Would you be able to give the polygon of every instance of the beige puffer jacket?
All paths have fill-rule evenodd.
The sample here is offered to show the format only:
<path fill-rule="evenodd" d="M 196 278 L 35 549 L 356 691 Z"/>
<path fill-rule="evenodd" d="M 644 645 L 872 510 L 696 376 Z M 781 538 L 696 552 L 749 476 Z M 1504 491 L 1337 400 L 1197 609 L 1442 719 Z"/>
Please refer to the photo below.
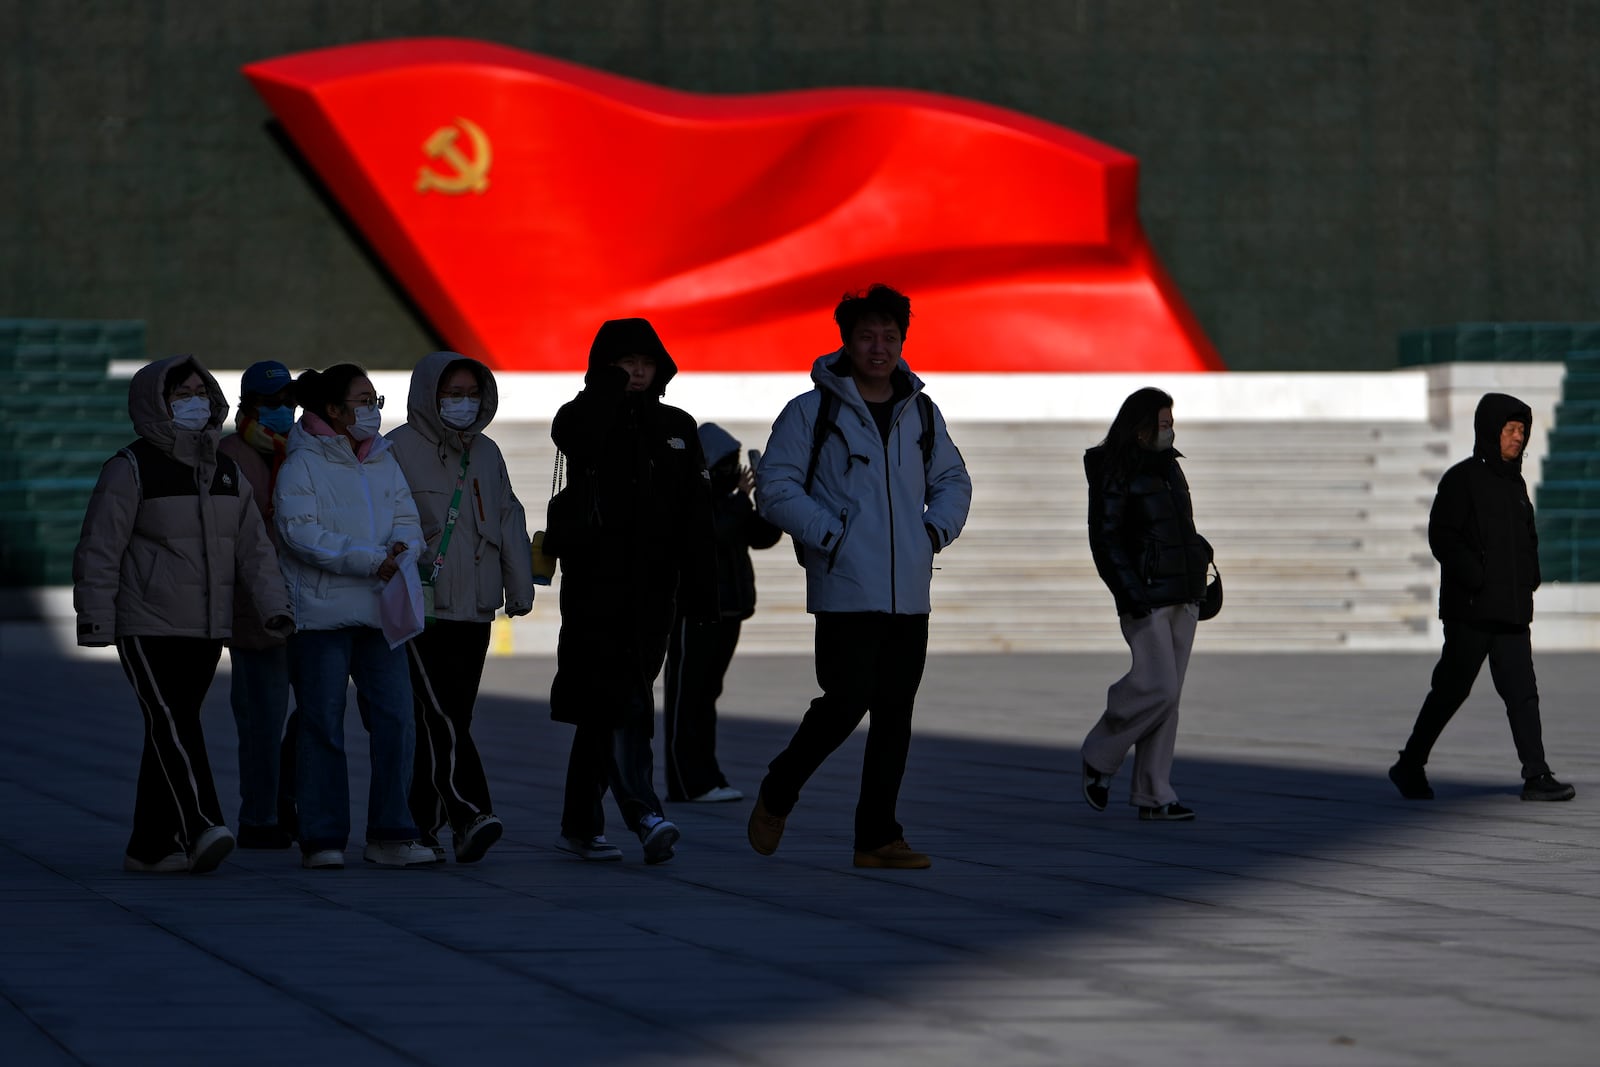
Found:
<path fill-rule="evenodd" d="M 135 374 L 129 389 L 129 411 L 140 440 L 105 463 L 89 503 L 73 561 L 74 595 L 79 645 L 102 646 L 128 636 L 178 636 L 222 640 L 231 636 L 236 581 L 247 585 L 262 620 L 293 617 L 275 554 L 249 484 L 231 460 L 218 460 L 219 429 L 230 408 L 215 378 L 193 357 L 178 356 L 148 364 Z M 196 431 L 178 430 L 173 423 L 163 396 L 167 373 L 181 364 L 190 365 L 204 377 L 213 410 L 206 428 Z"/>
<path fill-rule="evenodd" d="M 458 516 L 435 592 L 435 617 L 446 620 L 489 622 L 503 602 L 509 616 L 523 615 L 531 610 L 534 594 L 525 510 L 512 489 L 503 456 L 494 441 L 482 433 L 498 411 L 498 389 L 491 370 L 479 362 L 480 406 L 477 418 L 465 431 L 446 427 L 440 419 L 437 392 L 444 370 L 450 363 L 467 358 L 452 352 L 435 352 L 423 358 L 412 373 L 406 423 L 387 435 L 413 493 L 427 545 L 422 557 L 425 581 L 438 548 L 461 467 L 463 449 L 471 450 Z"/>

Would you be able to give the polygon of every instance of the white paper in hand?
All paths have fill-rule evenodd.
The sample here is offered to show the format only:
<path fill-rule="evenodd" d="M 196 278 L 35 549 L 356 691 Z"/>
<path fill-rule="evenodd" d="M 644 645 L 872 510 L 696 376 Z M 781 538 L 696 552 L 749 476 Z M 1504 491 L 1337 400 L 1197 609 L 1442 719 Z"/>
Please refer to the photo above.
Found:
<path fill-rule="evenodd" d="M 425 608 L 416 548 L 409 548 L 396 559 L 397 572 L 383 587 L 380 600 L 380 616 L 382 631 L 392 650 L 421 633 L 425 625 Z"/>

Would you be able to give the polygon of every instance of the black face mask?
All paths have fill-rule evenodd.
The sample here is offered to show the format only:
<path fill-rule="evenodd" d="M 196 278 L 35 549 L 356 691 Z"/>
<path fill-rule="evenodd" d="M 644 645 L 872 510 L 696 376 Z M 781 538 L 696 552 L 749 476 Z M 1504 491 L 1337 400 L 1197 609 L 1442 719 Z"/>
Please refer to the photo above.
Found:
<path fill-rule="evenodd" d="M 711 484 L 714 491 L 719 494 L 731 493 L 738 485 L 738 468 L 737 459 L 721 461 L 709 469 Z"/>

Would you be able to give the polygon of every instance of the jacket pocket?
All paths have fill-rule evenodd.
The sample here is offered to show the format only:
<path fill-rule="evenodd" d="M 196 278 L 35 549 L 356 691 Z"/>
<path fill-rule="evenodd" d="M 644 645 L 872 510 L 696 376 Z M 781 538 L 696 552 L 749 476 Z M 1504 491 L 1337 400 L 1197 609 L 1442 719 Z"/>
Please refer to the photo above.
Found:
<path fill-rule="evenodd" d="M 849 511 L 848 506 L 840 509 L 839 517 L 841 522 L 841 530 L 827 554 L 827 573 L 833 573 L 840 553 L 850 533 Z"/>

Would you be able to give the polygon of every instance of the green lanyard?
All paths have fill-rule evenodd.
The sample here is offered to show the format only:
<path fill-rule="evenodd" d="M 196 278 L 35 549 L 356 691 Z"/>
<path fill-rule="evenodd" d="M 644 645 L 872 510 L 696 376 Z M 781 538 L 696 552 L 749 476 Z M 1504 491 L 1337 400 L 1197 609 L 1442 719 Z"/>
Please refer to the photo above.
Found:
<path fill-rule="evenodd" d="M 443 567 L 446 554 L 457 518 L 469 462 L 469 451 L 464 451 L 457 480 L 440 541 L 439 549 L 434 561 L 431 572 L 424 580 L 424 584 L 432 586 L 436 584 Z"/>

